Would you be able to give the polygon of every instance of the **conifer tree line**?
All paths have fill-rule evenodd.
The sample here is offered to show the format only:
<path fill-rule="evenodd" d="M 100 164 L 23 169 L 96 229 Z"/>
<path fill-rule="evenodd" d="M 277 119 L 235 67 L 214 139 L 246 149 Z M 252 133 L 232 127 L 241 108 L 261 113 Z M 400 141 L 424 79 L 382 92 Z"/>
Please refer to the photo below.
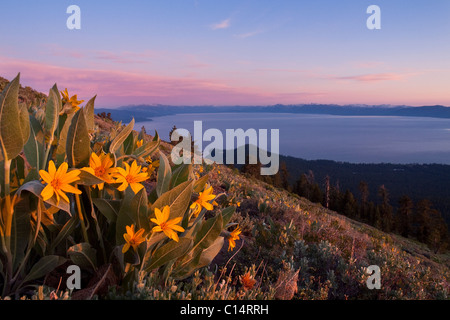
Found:
<path fill-rule="evenodd" d="M 339 187 L 339 182 L 331 183 L 332 177 L 327 176 L 324 181 L 316 181 L 313 171 L 301 174 L 294 184 L 289 183 L 289 173 L 285 163 L 281 161 L 279 173 L 272 176 L 260 176 L 261 164 L 246 164 L 241 167 L 240 171 L 279 188 L 283 188 L 291 192 L 350 218 L 368 224 L 388 233 L 395 233 L 407 238 L 415 239 L 425 244 L 436 253 L 450 250 L 450 235 L 448 227 L 441 213 L 433 207 L 433 203 L 426 198 L 415 202 L 407 195 L 403 195 L 395 205 L 391 203 L 389 191 L 384 185 L 374 187 L 362 180 L 359 184 L 359 194 L 355 195 L 347 189 L 343 190 Z M 378 201 L 369 201 L 371 192 L 376 192 Z"/>

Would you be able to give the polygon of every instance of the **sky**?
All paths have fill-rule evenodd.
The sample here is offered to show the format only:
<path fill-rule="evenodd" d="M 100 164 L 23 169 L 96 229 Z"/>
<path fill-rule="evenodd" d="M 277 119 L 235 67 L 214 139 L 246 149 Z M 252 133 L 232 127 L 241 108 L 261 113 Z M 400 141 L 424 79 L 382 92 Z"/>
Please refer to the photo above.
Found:
<path fill-rule="evenodd" d="M 198 105 L 256 105 L 326 103 L 341 104 L 450 105 L 450 0 L 318 0 L 312 1 L 290 0 L 207 0 L 108 1 L 96 0 L 46 1 L 18 0 L 0 2 L 0 76 L 11 79 L 21 72 L 21 84 L 46 93 L 55 84 L 86 101 L 97 94 L 96 107 L 114 107 L 137 104 Z M 366 25 L 369 5 L 378 5 L 381 11 L 381 30 L 369 30 Z M 81 9 L 81 30 L 70 30 L 65 23 L 71 15 L 65 11 L 73 3 Z"/>

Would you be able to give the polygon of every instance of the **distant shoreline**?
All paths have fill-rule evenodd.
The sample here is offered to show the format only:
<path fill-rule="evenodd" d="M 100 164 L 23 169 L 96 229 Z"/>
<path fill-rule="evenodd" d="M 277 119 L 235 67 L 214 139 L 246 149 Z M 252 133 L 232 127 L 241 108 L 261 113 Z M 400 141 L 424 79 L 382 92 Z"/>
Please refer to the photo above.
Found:
<path fill-rule="evenodd" d="M 222 107 L 212 106 L 185 106 L 145 105 L 139 105 L 137 106 L 128 106 L 116 108 L 98 108 L 96 112 L 110 112 L 114 120 L 129 122 L 133 117 L 136 122 L 152 121 L 152 118 L 180 114 L 211 113 L 209 114 L 220 113 L 282 113 L 305 114 L 323 114 L 339 116 L 396 116 L 419 117 L 426 117 L 450 119 L 450 107 L 438 105 L 434 106 L 421 106 L 417 107 L 407 106 L 379 106 L 347 105 L 342 106 L 338 105 L 285 105 L 263 106 L 226 106 Z"/>

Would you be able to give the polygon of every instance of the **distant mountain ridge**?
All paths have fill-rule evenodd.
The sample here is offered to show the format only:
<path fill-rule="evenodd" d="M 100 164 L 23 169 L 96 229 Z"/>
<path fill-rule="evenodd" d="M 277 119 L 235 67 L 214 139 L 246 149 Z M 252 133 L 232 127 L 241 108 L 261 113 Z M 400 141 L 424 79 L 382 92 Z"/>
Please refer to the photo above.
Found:
<path fill-rule="evenodd" d="M 399 106 L 385 105 L 347 105 L 325 104 L 309 104 L 287 105 L 278 104 L 269 106 L 181 106 L 159 105 L 133 105 L 116 108 L 98 108 L 97 111 L 102 112 L 111 113 L 114 118 L 126 122 L 130 121 L 133 116 L 137 122 L 144 121 L 149 121 L 151 118 L 178 114 L 207 113 L 283 113 L 308 114 L 321 114 L 345 116 L 400 116 L 421 117 L 450 118 L 450 107 L 440 105 L 420 106 L 416 107 L 403 105 Z"/>

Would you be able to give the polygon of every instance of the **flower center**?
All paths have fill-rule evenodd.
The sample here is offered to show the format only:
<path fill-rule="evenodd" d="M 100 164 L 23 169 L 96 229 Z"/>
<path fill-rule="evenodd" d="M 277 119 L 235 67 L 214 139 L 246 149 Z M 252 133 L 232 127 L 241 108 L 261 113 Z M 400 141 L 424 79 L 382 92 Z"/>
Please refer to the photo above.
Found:
<path fill-rule="evenodd" d="M 168 224 L 167 226 L 166 222 L 164 222 L 160 224 L 160 228 L 163 230 L 166 230 L 168 228 Z"/>
<path fill-rule="evenodd" d="M 134 181 L 134 177 L 132 175 L 128 174 L 125 178 L 128 184 L 129 183 L 133 183 Z"/>
<path fill-rule="evenodd" d="M 105 170 L 106 171 L 104 167 L 100 166 L 102 167 L 99 167 L 95 168 L 95 174 L 97 177 L 101 177 L 105 174 Z"/>
<path fill-rule="evenodd" d="M 54 179 L 53 181 L 52 179 L 51 186 L 55 189 L 59 189 L 61 184 L 60 180 L 58 179 Z"/>

